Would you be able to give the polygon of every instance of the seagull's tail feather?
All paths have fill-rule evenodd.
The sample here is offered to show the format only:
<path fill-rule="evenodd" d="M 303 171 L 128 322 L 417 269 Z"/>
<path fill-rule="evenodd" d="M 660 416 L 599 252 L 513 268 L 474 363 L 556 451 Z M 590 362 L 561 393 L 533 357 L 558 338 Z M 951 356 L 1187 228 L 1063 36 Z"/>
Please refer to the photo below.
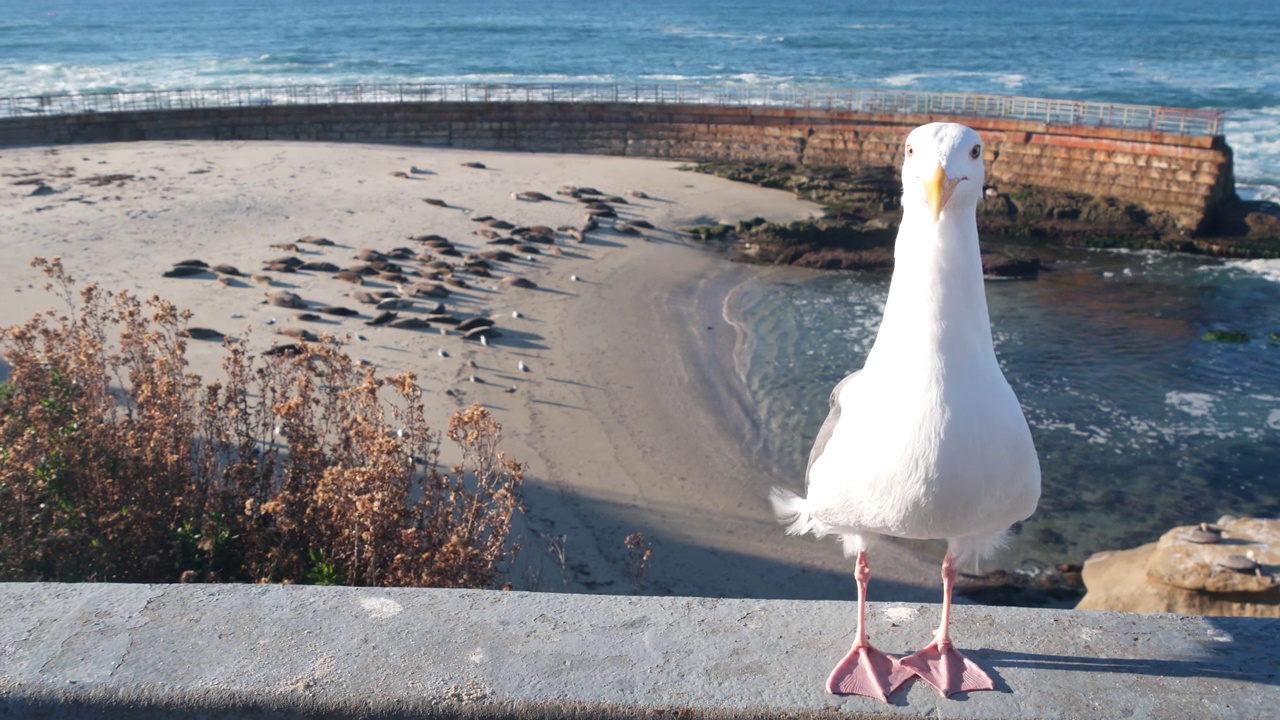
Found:
<path fill-rule="evenodd" d="M 948 540 L 949 548 L 959 567 L 963 568 L 972 563 L 973 571 L 978 574 L 981 569 L 981 563 L 1005 548 L 1012 534 L 1009 529 L 991 534 L 966 536 L 958 538 L 952 538 Z"/>
<path fill-rule="evenodd" d="M 774 487 L 769 495 L 769 499 L 778 521 L 786 525 L 786 533 L 792 535 L 802 535 L 814 530 L 816 522 L 812 516 L 807 500 L 790 491 Z"/>

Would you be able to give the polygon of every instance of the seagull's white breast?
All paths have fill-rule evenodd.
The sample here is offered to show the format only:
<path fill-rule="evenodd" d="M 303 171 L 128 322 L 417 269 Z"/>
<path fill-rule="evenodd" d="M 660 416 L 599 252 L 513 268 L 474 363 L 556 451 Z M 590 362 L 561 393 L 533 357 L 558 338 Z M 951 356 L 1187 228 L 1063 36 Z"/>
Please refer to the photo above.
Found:
<path fill-rule="evenodd" d="M 911 538 L 948 538 L 1000 532 L 1033 513 L 1039 494 L 1039 468 L 1029 430 L 1017 400 L 995 363 L 963 363 L 949 357 L 945 373 L 938 364 L 920 363 L 890 368 L 869 366 L 842 390 L 840 401 L 844 412 L 823 454 L 810 469 L 809 497 L 816 518 L 829 527 Z"/>

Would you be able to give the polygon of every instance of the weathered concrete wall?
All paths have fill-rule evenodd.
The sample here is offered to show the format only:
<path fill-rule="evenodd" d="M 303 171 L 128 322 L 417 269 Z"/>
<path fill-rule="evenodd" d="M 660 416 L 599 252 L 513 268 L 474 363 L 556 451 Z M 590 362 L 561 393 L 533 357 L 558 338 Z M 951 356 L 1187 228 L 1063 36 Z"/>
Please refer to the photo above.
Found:
<path fill-rule="evenodd" d="M 814 109 L 613 103 L 441 103 L 239 107 L 0 119 L 0 146 L 178 139 L 271 139 L 402 142 L 490 149 L 625 155 L 693 160 L 744 160 L 824 166 L 886 166 L 900 163 L 903 139 L 912 127 L 935 120 L 963 122 L 982 132 L 988 140 L 989 181 L 995 185 L 1013 182 L 1118 199 L 1156 213 L 1168 213 L 1185 232 L 1204 228 L 1218 206 L 1234 195 L 1231 151 L 1222 138 L 981 118 L 863 113 Z"/>
<path fill-rule="evenodd" d="M 100 718 L 197 717 L 206 719 L 258 717 L 679 718 L 1159 718 L 1164 720 L 1274 717 L 1280 705 L 1280 651 L 1274 641 L 1280 620 L 956 606 L 952 626 L 955 643 L 990 672 L 998 689 L 944 700 L 918 679 L 891 697 L 889 706 L 866 698 L 835 698 L 823 693 L 825 676 L 852 643 L 855 603 L 570 595 L 445 590 L 233 585 L 13 584 L 0 584 L 0 717 Z M 939 605 L 871 603 L 868 616 L 870 639 L 887 652 L 909 652 L 929 642 L 938 619 Z"/>

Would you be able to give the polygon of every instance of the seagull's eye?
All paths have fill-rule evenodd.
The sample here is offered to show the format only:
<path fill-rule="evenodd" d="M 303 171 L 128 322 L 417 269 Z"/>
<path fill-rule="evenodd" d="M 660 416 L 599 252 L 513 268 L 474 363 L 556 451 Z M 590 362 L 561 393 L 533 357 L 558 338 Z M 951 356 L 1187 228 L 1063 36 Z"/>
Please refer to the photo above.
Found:
<path fill-rule="evenodd" d="M 981 155 L 981 145 L 975 144 L 971 150 L 970 153 L 971 158 L 975 159 L 979 159 Z"/>
<path fill-rule="evenodd" d="M 907 157 L 912 157 L 913 155 L 913 148 L 911 145 L 907 145 L 905 151 Z"/>

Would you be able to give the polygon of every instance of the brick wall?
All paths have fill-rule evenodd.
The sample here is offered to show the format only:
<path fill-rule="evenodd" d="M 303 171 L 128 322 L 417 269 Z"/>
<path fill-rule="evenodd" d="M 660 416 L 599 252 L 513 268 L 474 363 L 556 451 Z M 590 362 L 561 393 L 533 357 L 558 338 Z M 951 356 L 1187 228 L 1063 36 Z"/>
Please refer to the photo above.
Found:
<path fill-rule="evenodd" d="M 692 160 L 747 160 L 827 166 L 898 165 L 903 141 L 911 127 L 937 119 L 967 123 L 986 136 L 990 184 L 1019 183 L 1113 198 L 1172 216 L 1183 231 L 1203 230 L 1220 204 L 1234 195 L 1231 151 L 1221 137 L 1200 137 L 1151 132 L 964 117 L 879 114 L 814 109 L 638 104 L 448 103 L 240 107 L 0 119 L 0 146 L 182 139 L 264 139 L 401 142 L 485 149 L 625 155 Z"/>

